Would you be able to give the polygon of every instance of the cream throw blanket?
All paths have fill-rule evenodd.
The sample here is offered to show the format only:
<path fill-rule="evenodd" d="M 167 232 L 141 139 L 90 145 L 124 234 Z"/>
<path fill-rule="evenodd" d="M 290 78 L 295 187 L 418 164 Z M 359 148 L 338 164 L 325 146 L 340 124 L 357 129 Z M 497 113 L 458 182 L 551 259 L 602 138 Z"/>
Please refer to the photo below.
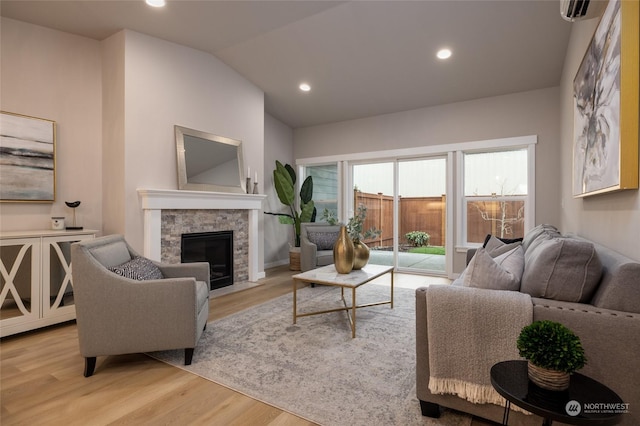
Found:
<path fill-rule="evenodd" d="M 490 369 L 493 364 L 504 360 L 520 359 L 516 342 L 522 328 L 533 321 L 533 308 L 530 296 L 521 292 L 483 289 L 456 286 L 434 285 L 429 287 L 426 294 L 427 302 L 428 342 L 430 375 L 429 380 L 429 390 L 435 394 L 454 394 L 473 403 L 492 403 L 503 406 L 505 400 L 493 389 L 490 379 Z"/>

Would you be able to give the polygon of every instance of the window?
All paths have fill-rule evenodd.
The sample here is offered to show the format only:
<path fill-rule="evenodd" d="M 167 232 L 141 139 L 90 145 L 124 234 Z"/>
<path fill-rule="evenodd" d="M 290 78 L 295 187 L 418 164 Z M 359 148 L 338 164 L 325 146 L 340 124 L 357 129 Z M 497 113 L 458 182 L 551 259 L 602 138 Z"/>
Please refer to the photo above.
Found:
<path fill-rule="evenodd" d="M 461 196 L 461 214 L 462 218 L 461 239 L 463 246 L 474 246 L 482 243 L 488 233 L 503 238 L 518 238 L 523 236 L 529 219 L 528 215 L 532 202 L 529 192 L 529 148 L 510 148 L 500 150 L 477 152 L 465 152 L 461 153 L 463 178 Z"/>
<path fill-rule="evenodd" d="M 337 163 L 332 164 L 305 166 L 305 178 L 312 175 L 313 181 L 313 199 L 316 209 L 316 221 L 322 221 L 323 213 L 325 209 L 336 218 L 338 217 L 338 170 Z"/>

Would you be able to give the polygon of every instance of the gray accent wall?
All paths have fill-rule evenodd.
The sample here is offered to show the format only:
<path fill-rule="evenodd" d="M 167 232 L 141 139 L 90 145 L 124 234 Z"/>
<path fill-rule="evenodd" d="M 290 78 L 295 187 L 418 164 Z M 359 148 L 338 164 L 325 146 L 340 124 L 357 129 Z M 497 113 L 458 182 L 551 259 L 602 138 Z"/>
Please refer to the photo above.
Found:
<path fill-rule="evenodd" d="M 589 20 L 574 22 L 566 56 L 561 85 L 561 176 L 562 180 L 561 217 L 560 226 L 563 232 L 571 232 L 604 245 L 640 262 L 640 191 L 630 190 L 575 199 L 572 194 L 573 132 L 573 80 L 597 25 L 598 19 Z"/>

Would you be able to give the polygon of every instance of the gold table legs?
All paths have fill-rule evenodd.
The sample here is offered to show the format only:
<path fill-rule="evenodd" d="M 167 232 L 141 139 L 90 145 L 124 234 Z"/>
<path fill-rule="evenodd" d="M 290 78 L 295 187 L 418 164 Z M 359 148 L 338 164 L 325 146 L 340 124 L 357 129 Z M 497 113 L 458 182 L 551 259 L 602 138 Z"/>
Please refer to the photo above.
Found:
<path fill-rule="evenodd" d="M 352 334 L 352 338 L 356 338 L 356 310 L 360 308 L 389 304 L 391 309 L 393 309 L 394 287 L 394 273 L 392 269 L 391 272 L 390 300 L 386 301 L 370 303 L 362 305 L 357 305 L 356 298 L 356 289 L 359 287 L 346 287 L 351 289 L 351 306 L 348 305 L 344 296 L 345 286 L 333 285 L 341 287 L 341 299 L 345 307 L 326 310 L 303 313 L 297 313 L 297 291 L 298 281 L 305 282 L 294 278 L 293 281 L 293 324 L 297 324 L 297 318 L 334 312 L 341 311 L 346 311 L 350 323 Z"/>

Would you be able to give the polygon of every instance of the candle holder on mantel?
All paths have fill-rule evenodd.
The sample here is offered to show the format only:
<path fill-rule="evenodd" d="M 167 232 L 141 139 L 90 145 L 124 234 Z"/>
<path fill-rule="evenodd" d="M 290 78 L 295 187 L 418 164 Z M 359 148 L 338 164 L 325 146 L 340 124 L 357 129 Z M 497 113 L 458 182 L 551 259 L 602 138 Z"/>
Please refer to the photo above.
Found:
<path fill-rule="evenodd" d="M 257 194 L 259 193 L 258 190 L 258 182 L 255 182 L 253 185 L 253 194 Z"/>
<path fill-rule="evenodd" d="M 251 194 L 251 179 L 252 178 L 248 177 L 246 179 L 246 192 L 247 194 Z"/>

